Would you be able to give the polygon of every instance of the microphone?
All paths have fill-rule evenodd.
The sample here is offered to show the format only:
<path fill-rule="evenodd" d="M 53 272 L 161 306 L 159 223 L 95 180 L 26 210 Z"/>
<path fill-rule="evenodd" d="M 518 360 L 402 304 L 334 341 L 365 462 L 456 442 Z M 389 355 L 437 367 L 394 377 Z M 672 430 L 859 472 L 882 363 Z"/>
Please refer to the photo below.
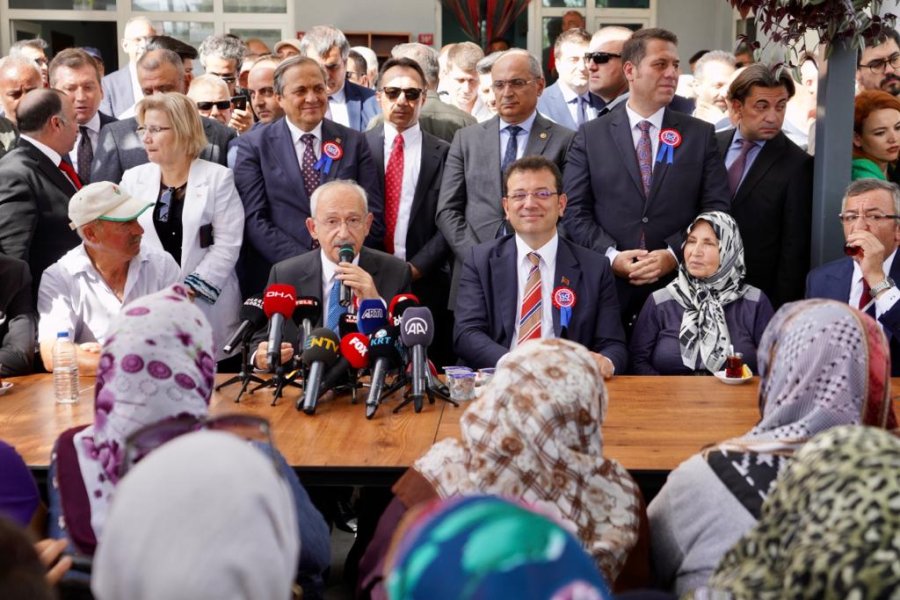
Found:
<path fill-rule="evenodd" d="M 387 309 L 382 299 L 366 299 L 360 303 L 358 315 L 358 323 L 359 331 L 369 337 L 378 330 L 386 326 L 387 322 Z"/>
<path fill-rule="evenodd" d="M 301 357 L 303 364 L 308 367 L 309 371 L 305 381 L 304 392 L 302 399 L 302 408 L 306 414 L 314 414 L 324 370 L 338 360 L 339 341 L 334 332 L 327 328 L 317 328 L 311 332 Z M 301 409 L 301 398 L 297 399 L 297 409 Z"/>
<path fill-rule="evenodd" d="M 359 332 L 357 315 L 352 313 L 347 312 L 342 314 L 339 318 L 338 331 L 341 338 L 349 334 Z"/>
<path fill-rule="evenodd" d="M 390 301 L 389 311 L 393 325 L 399 327 L 403 314 L 408 307 L 417 306 L 420 304 L 419 299 L 413 294 L 410 293 L 406 294 L 398 294 Z"/>
<path fill-rule="evenodd" d="M 283 334 L 284 319 L 292 317 L 296 299 L 296 291 L 294 286 L 287 284 L 271 284 L 265 289 L 263 297 L 263 309 L 265 314 L 270 320 L 268 343 L 268 358 L 270 366 L 273 372 L 280 366 L 280 350 Z"/>
<path fill-rule="evenodd" d="M 368 338 L 360 332 L 354 332 L 343 336 L 340 342 L 340 357 L 328 371 L 320 384 L 319 398 L 329 390 L 333 389 L 344 379 L 349 369 L 359 370 L 368 366 Z"/>
<path fill-rule="evenodd" d="M 298 327 L 299 331 L 298 348 L 305 348 L 305 341 L 311 331 L 313 324 L 317 322 L 321 315 L 322 311 L 321 304 L 318 298 L 310 296 L 301 296 L 296 299 L 293 315 L 293 321 Z"/>
<path fill-rule="evenodd" d="M 346 307 L 351 304 L 352 296 L 352 289 L 342 281 L 340 286 L 339 297 L 339 306 Z M 344 262 L 351 263 L 356 255 L 352 245 L 346 244 L 340 247 L 338 258 L 338 262 Z"/>
<path fill-rule="evenodd" d="M 239 313 L 240 325 L 223 347 L 224 354 L 231 354 L 237 344 L 244 341 L 250 334 L 264 326 L 266 322 L 266 314 L 263 309 L 263 299 L 262 294 L 257 294 L 246 299 L 240 309 Z"/>
<path fill-rule="evenodd" d="M 414 306 L 407 309 L 403 315 L 400 330 L 401 339 L 404 346 L 413 349 L 410 360 L 412 369 L 411 396 L 413 400 L 415 412 L 421 412 L 426 388 L 426 348 L 433 342 L 434 332 L 433 315 L 427 307 Z"/>
<path fill-rule="evenodd" d="M 369 342 L 369 357 L 370 363 L 374 362 L 369 393 L 366 402 L 366 418 L 371 419 L 375 414 L 384 385 L 385 376 L 389 370 L 400 363 L 400 357 L 396 347 L 394 338 L 387 328 L 382 328 L 375 332 Z"/>

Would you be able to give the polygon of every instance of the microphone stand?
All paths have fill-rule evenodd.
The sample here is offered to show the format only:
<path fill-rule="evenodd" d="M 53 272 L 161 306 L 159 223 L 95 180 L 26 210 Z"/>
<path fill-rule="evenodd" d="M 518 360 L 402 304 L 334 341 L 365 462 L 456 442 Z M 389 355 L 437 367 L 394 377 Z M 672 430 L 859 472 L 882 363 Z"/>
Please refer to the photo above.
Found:
<path fill-rule="evenodd" d="M 425 382 L 424 390 L 416 390 L 413 384 L 414 380 L 409 378 L 404 372 L 402 377 L 403 381 L 400 387 L 410 383 L 410 388 L 406 393 L 403 400 L 392 412 L 395 414 L 405 406 L 412 402 L 416 413 L 422 412 L 424 398 L 426 395 L 430 404 L 435 404 L 435 395 L 456 407 L 460 407 L 458 403 L 450 398 L 449 391 L 444 385 L 434 379 L 430 370 L 428 367 L 427 358 L 423 356 L 421 361 L 416 360 L 412 366 L 413 369 L 419 368 L 424 370 L 423 378 Z"/>
<path fill-rule="evenodd" d="M 270 387 L 274 387 L 271 406 L 276 406 L 278 398 L 283 396 L 285 386 L 290 385 L 298 388 L 303 389 L 303 386 L 295 381 L 296 377 L 301 371 L 298 369 L 288 377 L 285 376 L 285 369 L 284 364 L 278 364 L 275 369 L 274 376 L 268 380 L 261 383 L 251 390 L 252 393 L 258 390 Z"/>
<path fill-rule="evenodd" d="M 223 388 L 240 382 L 241 386 L 238 394 L 234 401 L 235 403 L 239 403 L 241 397 L 247 390 L 249 383 L 257 383 L 262 385 L 267 382 L 254 374 L 248 369 L 249 355 L 249 348 L 250 344 L 248 335 L 243 341 L 241 347 L 241 369 L 239 373 L 231 378 L 215 387 L 215 392 Z M 251 394 L 261 386 L 258 386 L 250 391 Z"/>

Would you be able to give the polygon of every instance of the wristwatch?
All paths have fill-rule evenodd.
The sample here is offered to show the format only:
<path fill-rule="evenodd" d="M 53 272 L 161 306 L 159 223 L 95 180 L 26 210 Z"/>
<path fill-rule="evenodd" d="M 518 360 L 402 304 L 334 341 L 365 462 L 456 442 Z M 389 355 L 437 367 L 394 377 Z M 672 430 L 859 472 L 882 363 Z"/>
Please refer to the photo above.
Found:
<path fill-rule="evenodd" d="M 873 299 L 880 293 L 893 287 L 895 287 L 895 283 L 893 279 L 887 276 L 884 280 L 870 288 L 870 294 Z"/>

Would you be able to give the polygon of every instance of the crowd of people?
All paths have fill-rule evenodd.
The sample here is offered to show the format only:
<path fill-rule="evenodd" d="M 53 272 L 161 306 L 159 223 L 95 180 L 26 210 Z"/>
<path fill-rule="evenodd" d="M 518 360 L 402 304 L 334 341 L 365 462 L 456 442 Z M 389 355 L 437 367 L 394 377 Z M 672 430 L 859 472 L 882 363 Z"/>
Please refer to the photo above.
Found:
<path fill-rule="evenodd" d="M 551 56 L 556 81 L 548 86 L 543 62 L 522 48 L 485 52 L 477 44 L 399 44 L 386 58 L 350 44 L 336 26 L 317 26 L 274 47 L 229 35 L 211 35 L 197 48 L 158 33 L 150 20 L 138 16 L 123 29 L 127 65 L 109 73 L 93 48 L 50 49 L 40 39 L 17 42 L 0 64 L 0 375 L 53 370 L 54 340 L 64 331 L 77 343 L 79 372 L 96 376 L 94 423 L 64 432 L 55 445 L 49 477 L 49 519 L 15 450 L 0 445 L 0 459 L 19 475 L 0 482 L 2 513 L 43 541 L 31 550 L 19 530 L 0 519 L 0 554 L 22 557 L 18 597 L 50 597 L 47 582 L 87 580 L 97 598 L 322 597 L 329 563 L 330 494 L 308 494 L 273 444 L 265 421 L 207 416 L 215 372 L 291 365 L 303 350 L 296 324 L 287 320 L 280 348 L 270 347 L 266 325 L 246 334 L 250 363 L 225 343 L 240 326 L 241 301 L 284 283 L 320 304 L 317 326 L 340 332 L 347 289 L 359 302 L 411 294 L 434 315 L 435 337 L 428 353 L 438 364 L 496 368 L 496 375 L 461 418 L 461 439 L 438 443 L 402 476 L 363 549 L 356 586 L 359 597 L 609 597 L 615 592 L 651 587 L 698 597 L 799 597 L 815 577 L 817 597 L 863 589 L 876 595 L 897 589 L 895 495 L 867 495 L 866 478 L 880 478 L 869 458 L 896 470 L 899 442 L 879 430 L 896 430 L 889 377 L 900 376 L 900 264 L 894 260 L 900 237 L 900 35 L 887 30 L 859 55 L 851 170 L 840 213 L 846 257 L 810 270 L 816 57 L 805 55 L 797 82 L 787 72 L 720 49 L 696 57 L 686 83 L 674 32 L 606 26 L 591 34 L 576 18 L 556 39 Z M 603 452 L 602 424 L 610 399 L 603 380 L 619 375 L 718 375 L 735 353 L 760 380 L 760 422 L 744 436 L 706 448 L 677 468 L 649 506 L 628 471 Z M 845 478 L 884 520 L 886 531 L 866 536 L 845 521 L 841 507 L 800 493 L 837 495 Z M 834 576 L 815 556 L 819 527 L 834 537 L 828 556 L 850 569 Z M 73 557 L 94 557 L 91 578 L 72 570 Z M 793 513 L 816 501 L 815 519 Z M 852 561 L 878 551 L 871 569 Z M 777 543 L 780 556 L 760 549 Z"/>

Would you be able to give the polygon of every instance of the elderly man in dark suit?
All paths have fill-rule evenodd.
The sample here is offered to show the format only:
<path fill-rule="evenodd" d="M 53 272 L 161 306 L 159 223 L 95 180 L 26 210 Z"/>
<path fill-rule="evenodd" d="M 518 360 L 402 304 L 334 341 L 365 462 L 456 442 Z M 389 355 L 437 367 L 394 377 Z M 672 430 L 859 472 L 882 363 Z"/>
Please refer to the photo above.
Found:
<path fill-rule="evenodd" d="M 320 248 L 275 264 L 269 273 L 269 284 L 279 283 L 294 285 L 298 295 L 314 296 L 321 299 L 322 314 L 315 326 L 337 328 L 337 317 L 346 310 L 338 304 L 338 289 L 342 283 L 351 288 L 353 295 L 360 299 L 383 298 L 387 302 L 396 295 L 410 290 L 410 272 L 408 264 L 397 258 L 376 250 L 363 247 L 363 242 L 374 221 L 374 215 L 368 210 L 365 190 L 351 181 L 337 180 L 323 184 L 312 194 L 311 203 L 312 216 L 306 218 L 308 234 L 318 241 Z M 292 342 L 298 339 L 298 329 L 289 319 L 285 324 L 283 339 L 293 341 L 281 343 L 281 362 L 289 361 L 296 350 Z M 259 344 L 253 359 L 256 367 L 265 370 L 269 368 L 267 357 L 268 343 L 264 340 L 264 332 L 260 331 L 255 338 Z M 353 262 L 340 262 L 339 255 L 341 246 L 351 245 L 355 255 Z"/>
<path fill-rule="evenodd" d="M 94 152 L 94 160 L 91 175 L 91 181 L 109 181 L 118 183 L 126 170 L 148 162 L 147 155 L 137 131 L 137 120 L 133 116 L 105 126 L 101 130 L 98 145 Z M 179 55 L 171 50 L 157 49 L 146 52 L 138 61 L 137 72 L 144 94 L 175 92 L 185 93 L 184 65 Z M 228 145 L 237 135 L 234 130 L 212 119 L 201 117 L 208 143 L 198 158 L 226 165 Z"/>
<path fill-rule="evenodd" d="M 516 234 L 475 246 L 470 252 L 463 266 L 456 306 L 455 350 L 463 361 L 475 368 L 491 367 L 510 349 L 531 339 L 561 337 L 581 343 L 594 353 L 601 371 L 605 377 L 624 370 L 627 364 L 624 333 L 620 321 L 614 278 L 607 262 L 602 255 L 569 242 L 557 234 L 557 222 L 566 207 L 566 196 L 561 191 L 562 177 L 555 164 L 543 157 L 533 156 L 512 163 L 507 172 L 507 192 L 502 206 Z"/>
<path fill-rule="evenodd" d="M 300 42 L 301 55 L 314 59 L 325 69 L 328 100 L 328 119 L 357 131 L 365 131 L 370 121 L 378 112 L 378 105 L 373 90 L 353 83 L 346 76 L 346 67 L 350 49 L 349 43 L 343 33 L 333 26 L 320 25 L 310 28 Z"/>
<path fill-rule="evenodd" d="M 29 264 L 32 280 L 39 282 L 44 269 L 80 243 L 80 238 L 69 228 L 68 207 L 69 199 L 82 186 L 72 166 L 61 159 L 73 149 L 78 132 L 75 110 L 71 99 L 65 93 L 52 89 L 37 89 L 26 94 L 17 107 L 16 115 L 21 137 L 18 146 L 0 160 L 0 253 L 25 260 Z"/>
<path fill-rule="evenodd" d="M 445 167 L 438 204 L 437 224 L 455 253 L 456 260 L 450 306 L 454 305 L 454 295 L 459 269 L 474 245 L 493 239 L 502 232 L 503 212 L 500 201 L 503 196 L 502 174 L 507 166 L 520 157 L 538 155 L 547 157 L 562 170 L 566 160 L 566 152 L 575 132 L 552 122 L 539 114 L 536 109 L 538 98 L 545 87 L 540 65 L 536 59 L 523 50 L 508 50 L 496 60 L 492 69 L 493 84 L 497 98 L 498 117 L 460 130 L 452 143 Z"/>
<path fill-rule="evenodd" d="M 272 264 L 304 253 L 313 248 L 313 236 L 296 224 L 310 216 L 310 196 L 321 183 L 338 179 L 357 181 L 368 193 L 368 210 L 374 217 L 367 244 L 380 248 L 384 238 L 383 203 L 376 167 L 364 137 L 361 133 L 324 118 L 327 106 L 325 70 L 313 59 L 297 56 L 283 61 L 275 71 L 275 91 L 286 117 L 239 137 L 235 170 L 235 182 L 244 205 L 246 226 L 244 248 L 239 276 L 244 294 L 257 293 L 265 282 L 258 279 L 259 272 L 265 273 Z"/>
<path fill-rule="evenodd" d="M 143 97 L 136 70 L 136 63 L 143 51 L 147 38 L 156 35 L 152 22 L 144 16 L 139 16 L 129 20 L 125 25 L 121 44 L 129 59 L 128 63 L 123 67 L 107 75 L 102 79 L 103 95 L 103 101 L 100 108 L 101 112 L 119 118 L 127 118 L 133 114 L 126 114 L 132 110 L 135 103 Z"/>
<path fill-rule="evenodd" d="M 852 255 L 825 264 L 811 271 L 806 279 L 806 298 L 828 298 L 844 302 L 865 311 L 879 322 L 890 343 L 892 377 L 900 376 L 900 292 L 894 279 L 900 279 L 900 263 L 897 259 L 896 252 L 900 239 L 900 187 L 893 183 L 875 179 L 862 179 L 850 183 L 843 200 L 840 218 L 843 225 L 846 247 Z"/>
<path fill-rule="evenodd" d="M 813 159 L 782 133 L 786 104 L 796 88 L 788 72 L 776 77 L 766 65 L 758 63 L 749 66 L 732 82 L 726 94 L 733 114 L 737 115 L 738 127 L 716 133 L 720 152 L 724 158 L 732 194 L 732 215 L 739 226 L 744 245 L 746 272 L 745 282 L 762 289 L 776 307 L 803 297 L 803 280 L 809 268 L 811 224 L 812 180 Z"/>
<path fill-rule="evenodd" d="M 717 146 L 712 125 L 668 108 L 676 88 L 679 62 L 675 35 L 663 29 L 645 29 L 637 32 L 624 45 L 622 59 L 630 90 L 629 99 L 607 115 L 586 124 L 575 136 L 564 175 L 564 189 L 570 201 L 563 222 L 573 241 L 607 256 L 617 280 L 619 299 L 625 323 L 631 323 L 650 292 L 666 283 L 677 266 L 685 229 L 698 213 L 709 210 L 730 210 L 726 173 Z"/>

